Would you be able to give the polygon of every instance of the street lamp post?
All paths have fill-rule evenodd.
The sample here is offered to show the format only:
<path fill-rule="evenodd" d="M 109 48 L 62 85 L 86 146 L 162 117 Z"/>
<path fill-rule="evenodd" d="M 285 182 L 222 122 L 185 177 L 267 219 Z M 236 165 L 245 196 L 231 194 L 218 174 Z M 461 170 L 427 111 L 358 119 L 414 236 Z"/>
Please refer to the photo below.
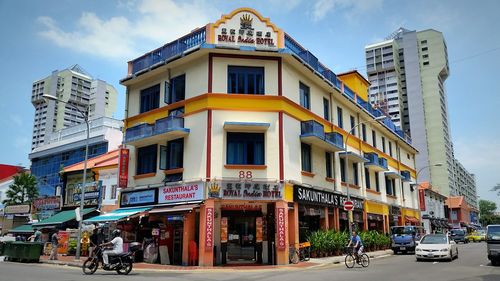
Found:
<path fill-rule="evenodd" d="M 349 179 L 348 160 L 348 154 L 347 148 L 349 136 L 354 132 L 354 130 L 362 124 L 365 124 L 374 122 L 382 120 L 388 117 L 384 115 L 383 115 L 367 121 L 361 122 L 352 127 L 346 137 L 344 148 L 345 159 L 344 164 L 344 169 L 346 176 L 346 191 L 347 201 L 350 201 L 349 184 Z M 349 235 L 352 235 L 352 209 L 348 211 L 348 225 Z"/>
<path fill-rule="evenodd" d="M 42 97 L 46 99 L 64 103 L 75 109 L 77 111 L 83 116 L 86 124 L 86 130 L 85 151 L 84 166 L 82 184 L 81 188 L 80 201 L 80 214 L 81 214 L 78 227 L 77 246 L 75 260 L 80 260 L 81 247 L 82 225 L 83 220 L 84 200 L 86 181 L 87 171 L 88 149 L 89 138 L 90 133 L 89 118 L 89 106 L 87 106 L 86 112 L 82 112 L 79 108 L 70 103 L 61 100 L 54 96 L 45 94 Z"/>
<path fill-rule="evenodd" d="M 428 165 L 423 167 L 417 171 L 415 179 L 415 184 L 418 188 L 419 183 L 418 185 L 418 176 L 420 173 L 421 172 L 425 169 L 431 167 L 440 167 L 444 165 L 441 163 L 435 163 L 437 164 Z"/>

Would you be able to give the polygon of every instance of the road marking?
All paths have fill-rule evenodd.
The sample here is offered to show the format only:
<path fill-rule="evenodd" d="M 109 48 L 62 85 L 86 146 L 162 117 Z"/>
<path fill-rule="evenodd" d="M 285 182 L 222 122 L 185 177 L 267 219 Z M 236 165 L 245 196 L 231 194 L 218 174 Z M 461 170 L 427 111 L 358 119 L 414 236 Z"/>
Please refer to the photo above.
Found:
<path fill-rule="evenodd" d="M 480 267 L 484 267 L 484 265 L 482 264 L 480 264 Z"/>
<path fill-rule="evenodd" d="M 433 264 L 437 264 L 440 263 L 436 261 L 434 262 L 433 263 Z"/>

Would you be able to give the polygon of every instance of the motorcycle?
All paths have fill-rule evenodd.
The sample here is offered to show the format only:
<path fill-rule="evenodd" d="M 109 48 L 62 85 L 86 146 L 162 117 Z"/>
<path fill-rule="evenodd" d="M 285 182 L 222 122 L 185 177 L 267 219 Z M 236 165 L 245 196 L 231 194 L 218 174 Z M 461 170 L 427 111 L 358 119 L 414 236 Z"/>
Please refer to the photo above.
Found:
<path fill-rule="evenodd" d="M 137 242 L 132 242 L 129 247 L 129 251 L 115 256 L 109 256 L 109 267 L 104 267 L 103 257 L 103 253 L 104 247 L 98 246 L 94 249 L 93 253 L 83 264 L 82 269 L 85 275 L 89 275 L 93 274 L 99 268 L 99 262 L 102 266 L 102 269 L 108 271 L 115 271 L 121 275 L 126 275 L 130 273 L 132 269 L 133 265 L 134 257 L 135 252 L 141 249 L 141 243 Z"/>

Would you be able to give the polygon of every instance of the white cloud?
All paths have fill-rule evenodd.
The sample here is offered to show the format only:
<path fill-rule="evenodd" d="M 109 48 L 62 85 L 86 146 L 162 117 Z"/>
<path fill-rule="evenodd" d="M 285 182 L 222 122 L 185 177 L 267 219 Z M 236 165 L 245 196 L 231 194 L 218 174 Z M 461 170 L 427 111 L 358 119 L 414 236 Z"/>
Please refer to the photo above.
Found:
<path fill-rule="evenodd" d="M 368 12 L 372 12 L 373 10 L 377 10 L 381 8 L 384 0 L 318 0 L 314 5 L 312 12 L 312 17 L 313 21 L 319 21 L 325 18 L 327 14 L 333 11 L 342 9 L 345 10 L 345 15 L 348 19 L 353 20 L 357 17 Z"/>
<path fill-rule="evenodd" d="M 131 19 L 121 16 L 106 18 L 101 18 L 92 12 L 83 12 L 74 30 L 64 30 L 54 19 L 44 16 L 37 19 L 43 29 L 39 34 L 60 47 L 70 49 L 74 51 L 109 59 L 126 60 L 132 58 L 190 32 L 192 30 L 209 22 L 209 16 L 216 14 L 210 6 L 203 1 L 182 2 L 177 3 L 172 0 L 143 0 L 127 2 L 120 1 L 117 6 L 134 12 L 138 17 Z"/>

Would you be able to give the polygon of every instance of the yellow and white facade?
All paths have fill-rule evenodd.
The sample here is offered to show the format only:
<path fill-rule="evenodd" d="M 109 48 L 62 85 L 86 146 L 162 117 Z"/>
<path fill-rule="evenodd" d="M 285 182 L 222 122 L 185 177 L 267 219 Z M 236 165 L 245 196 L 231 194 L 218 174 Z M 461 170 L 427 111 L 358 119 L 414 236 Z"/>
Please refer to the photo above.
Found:
<path fill-rule="evenodd" d="M 183 263 L 189 260 L 188 241 L 195 241 L 198 246 L 199 264 L 207 266 L 246 259 L 258 263 L 288 264 L 288 248 L 302 241 L 305 227 L 311 231 L 319 228 L 345 230 L 347 226 L 346 215 L 342 209 L 348 187 L 355 205 L 354 220 L 358 228 L 388 231 L 391 224 L 406 224 L 405 218 L 418 219 L 418 196 L 408 183 L 415 180 L 415 149 L 381 121 L 375 121 L 374 109 L 365 107 L 368 83 L 358 72 L 337 76 L 283 31 L 253 9 L 240 8 L 180 39 L 168 44 L 129 63 L 129 74 L 121 82 L 127 89 L 125 130 L 126 147 L 130 151 L 127 190 L 142 190 L 195 183 L 204 189 L 203 198 L 194 202 L 197 206 L 184 219 Z M 193 204 L 193 200 L 180 200 L 176 204 Z M 343 151 L 348 134 L 347 154 Z M 348 161 L 348 173 L 343 167 Z M 387 182 L 391 187 L 388 194 L 386 186 Z"/>

